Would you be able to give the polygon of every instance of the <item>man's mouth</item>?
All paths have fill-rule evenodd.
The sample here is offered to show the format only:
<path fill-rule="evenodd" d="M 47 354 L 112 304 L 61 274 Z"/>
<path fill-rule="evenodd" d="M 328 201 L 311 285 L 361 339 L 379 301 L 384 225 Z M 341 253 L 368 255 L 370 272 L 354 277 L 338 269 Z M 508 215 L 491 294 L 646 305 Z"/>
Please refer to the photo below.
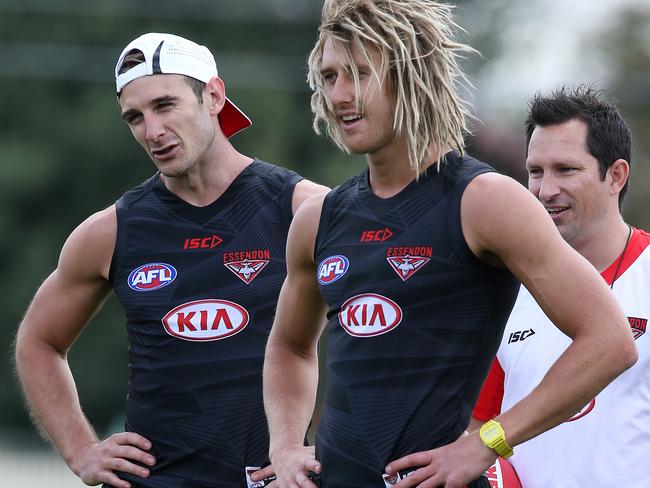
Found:
<path fill-rule="evenodd" d="M 545 207 L 550 216 L 554 218 L 558 217 L 571 207 L 562 206 L 564 207 Z"/>
<path fill-rule="evenodd" d="M 345 127 L 347 127 L 351 126 L 363 118 L 363 114 L 346 114 L 340 116 L 340 119 Z"/>
<path fill-rule="evenodd" d="M 176 144 L 171 144 L 173 145 L 168 145 L 161 148 L 154 149 L 152 150 L 152 154 L 155 158 L 160 159 L 164 159 L 169 156 L 170 156 L 177 146 Z"/>

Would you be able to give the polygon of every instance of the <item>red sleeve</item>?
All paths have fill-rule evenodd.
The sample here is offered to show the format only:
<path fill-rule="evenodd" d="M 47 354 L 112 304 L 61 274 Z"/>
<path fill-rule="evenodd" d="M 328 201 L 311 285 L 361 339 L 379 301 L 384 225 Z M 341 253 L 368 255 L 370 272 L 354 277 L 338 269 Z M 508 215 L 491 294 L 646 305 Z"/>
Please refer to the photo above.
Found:
<path fill-rule="evenodd" d="M 487 421 L 498 415 L 501 411 L 501 407 L 504 393 L 504 382 L 505 374 L 496 357 L 495 357 L 487 377 L 484 383 L 473 411 L 472 416 L 476 419 L 482 421 Z"/>

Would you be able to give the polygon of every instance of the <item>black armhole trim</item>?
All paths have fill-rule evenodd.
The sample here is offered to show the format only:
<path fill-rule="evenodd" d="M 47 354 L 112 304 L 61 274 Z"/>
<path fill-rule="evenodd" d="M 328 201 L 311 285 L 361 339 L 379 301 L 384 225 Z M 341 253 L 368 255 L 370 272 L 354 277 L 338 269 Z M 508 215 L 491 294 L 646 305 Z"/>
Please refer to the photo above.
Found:
<path fill-rule="evenodd" d="M 462 225 L 462 217 L 461 212 L 462 198 L 467 187 L 475 178 L 483 174 L 492 173 L 496 172 L 492 167 L 482 162 L 481 165 L 464 177 L 458 185 L 458 190 L 454 199 L 453 206 L 453 214 L 457 220 L 458 226 L 453 225 L 453 220 L 450 219 L 449 226 L 456 231 L 452 233 L 454 239 L 458 244 L 463 255 L 471 262 L 479 263 L 482 266 L 491 269 L 495 269 L 477 257 L 472 251 L 465 238 Z"/>
<path fill-rule="evenodd" d="M 116 226 L 116 240 L 109 270 L 109 282 L 114 286 L 117 271 L 119 267 L 119 256 L 124 254 L 128 241 L 127 231 L 128 227 L 126 224 L 128 220 L 127 213 L 128 212 L 124 200 L 124 196 L 117 201 L 115 205 L 117 225 Z"/>
<path fill-rule="evenodd" d="M 120 198 L 116 201 L 115 205 L 117 225 L 116 234 L 116 240 L 111 261 L 108 280 L 112 286 L 115 282 L 116 276 L 120 263 L 120 256 L 126 256 L 128 248 L 128 242 L 129 238 L 128 234 L 129 220 L 129 210 L 132 204 L 140 199 L 153 190 L 160 177 L 160 173 L 156 172 L 153 176 L 148 179 L 138 186 L 128 191 Z"/>
<path fill-rule="evenodd" d="M 333 204 L 334 198 L 340 187 L 340 185 L 334 188 L 325 196 L 321 210 L 320 218 L 314 246 L 313 255 L 314 261 L 318 267 L 317 256 L 325 235 L 329 226 L 329 222 L 331 213 L 330 210 Z"/>
<path fill-rule="evenodd" d="M 292 206 L 294 189 L 297 183 L 304 179 L 300 174 L 288 169 L 256 158 L 251 165 L 251 169 L 260 177 L 266 180 L 276 187 L 280 186 L 278 203 L 281 222 L 285 229 L 289 229 L 293 216 Z"/>
<path fill-rule="evenodd" d="M 280 212 L 283 224 L 288 229 L 293 218 L 293 195 L 297 184 L 304 179 L 301 175 L 290 171 L 290 176 L 283 192 L 280 197 Z"/>

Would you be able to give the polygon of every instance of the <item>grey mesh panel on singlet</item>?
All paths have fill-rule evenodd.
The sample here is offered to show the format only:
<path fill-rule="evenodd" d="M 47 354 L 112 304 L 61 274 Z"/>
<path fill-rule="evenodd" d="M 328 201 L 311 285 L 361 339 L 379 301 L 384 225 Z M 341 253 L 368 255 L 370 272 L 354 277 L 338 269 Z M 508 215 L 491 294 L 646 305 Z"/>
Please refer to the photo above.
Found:
<path fill-rule="evenodd" d="M 369 188 L 367 171 L 331 192 L 324 202 L 315 250 L 320 290 L 329 307 L 329 334 L 325 402 L 316 440 L 317 457 L 323 464 L 322 486 L 327 488 L 384 487 L 381 475 L 388 462 L 410 453 L 434 448 L 454 441 L 468 424 L 472 408 L 497 347 L 519 285 L 509 272 L 485 265 L 474 256 L 463 238 L 460 220 L 460 202 L 465 187 L 474 177 L 493 169 L 471 158 L 449 153 L 440 172 L 433 168 L 394 197 L 381 200 Z"/>
<path fill-rule="evenodd" d="M 157 463 L 149 479 L 144 480 L 124 474 L 120 476 L 145 488 L 220 488 L 245 487 L 244 467 L 265 465 L 268 461 L 268 434 L 262 401 L 261 375 L 264 350 L 281 285 L 286 275 L 285 250 L 293 190 L 300 177 L 293 172 L 256 160 L 237 177 L 223 195 L 206 207 L 193 207 L 169 192 L 157 174 L 117 202 L 118 236 L 110 276 L 115 292 L 126 311 L 129 346 L 129 381 L 126 428 L 151 439 Z"/>

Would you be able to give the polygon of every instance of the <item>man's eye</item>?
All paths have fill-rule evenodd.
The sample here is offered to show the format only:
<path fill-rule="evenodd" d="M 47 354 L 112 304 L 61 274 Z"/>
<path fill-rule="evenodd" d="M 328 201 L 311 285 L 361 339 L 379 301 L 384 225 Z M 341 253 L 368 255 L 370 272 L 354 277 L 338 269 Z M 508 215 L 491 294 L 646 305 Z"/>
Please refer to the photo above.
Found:
<path fill-rule="evenodd" d="M 138 114 L 133 114 L 135 115 L 132 115 L 125 117 L 125 121 L 130 125 L 134 125 L 138 123 L 142 118 L 142 116 Z"/>

